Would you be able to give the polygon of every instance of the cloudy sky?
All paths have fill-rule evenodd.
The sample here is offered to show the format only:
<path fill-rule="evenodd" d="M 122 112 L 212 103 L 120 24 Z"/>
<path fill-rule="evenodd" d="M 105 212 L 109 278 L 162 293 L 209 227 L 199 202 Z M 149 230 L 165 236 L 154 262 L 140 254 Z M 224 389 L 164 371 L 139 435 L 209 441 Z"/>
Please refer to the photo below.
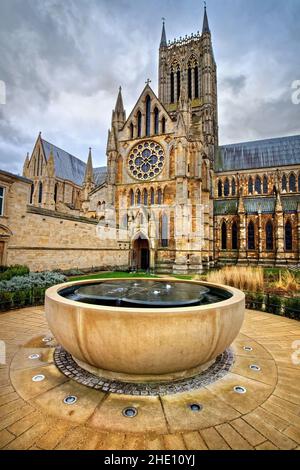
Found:
<path fill-rule="evenodd" d="M 45 139 L 86 160 L 89 146 L 93 147 L 94 166 L 104 164 L 107 133 L 119 85 L 123 86 L 123 96 L 128 115 L 143 88 L 147 77 L 151 78 L 153 89 L 157 91 L 157 65 L 162 16 L 167 18 L 166 25 L 168 40 L 202 29 L 203 3 L 198 0 L 96 0 L 0 0 L 0 78 L 6 85 L 6 105 L 0 104 L 0 168 L 21 174 L 25 153 L 31 152 L 39 130 Z M 300 0 L 208 0 L 208 13 L 218 71 L 220 144 L 300 133 L 300 105 L 291 104 L 292 82 L 300 79 Z"/>

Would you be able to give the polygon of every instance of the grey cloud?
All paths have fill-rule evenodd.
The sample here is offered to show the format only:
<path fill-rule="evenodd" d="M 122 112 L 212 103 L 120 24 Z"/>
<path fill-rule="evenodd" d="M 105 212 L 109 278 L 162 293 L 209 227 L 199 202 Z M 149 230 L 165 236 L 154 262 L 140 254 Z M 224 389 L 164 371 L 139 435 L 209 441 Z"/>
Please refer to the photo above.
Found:
<path fill-rule="evenodd" d="M 197 0 L 152 0 L 66 0 L 1 0 L 0 33 L 0 80 L 5 80 L 7 87 L 7 104 L 0 107 L 0 167 L 21 173 L 25 153 L 32 150 L 38 131 L 43 131 L 44 137 L 85 160 L 89 145 L 93 147 L 95 165 L 105 164 L 105 152 L 107 133 L 119 85 L 123 87 L 124 100 L 128 115 L 140 93 L 147 78 L 151 78 L 153 88 L 157 89 L 157 64 L 162 15 L 167 17 L 167 39 L 201 30 L 203 9 Z M 299 132 L 300 108 L 289 104 L 287 86 L 294 80 L 299 79 L 299 33 L 298 20 L 300 12 L 300 0 L 266 0 L 262 2 L 258 0 L 211 0 L 208 11 L 218 69 L 220 118 L 220 143 L 253 138 L 258 138 Z"/>

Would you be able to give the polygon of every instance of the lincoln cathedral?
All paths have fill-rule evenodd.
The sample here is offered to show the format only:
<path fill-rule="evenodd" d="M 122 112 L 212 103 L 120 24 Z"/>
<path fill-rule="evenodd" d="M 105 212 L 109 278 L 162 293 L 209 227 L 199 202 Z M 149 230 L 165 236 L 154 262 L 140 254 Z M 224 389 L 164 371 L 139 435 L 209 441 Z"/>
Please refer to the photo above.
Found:
<path fill-rule="evenodd" d="M 22 178 L 0 170 L 0 262 L 4 264 L 27 263 L 32 269 L 41 270 L 55 259 L 55 266 L 65 269 L 73 267 L 90 268 L 138 269 L 169 273 L 197 273 L 214 266 L 227 264 L 278 266 L 297 266 L 300 260 L 300 135 L 259 141 L 240 143 L 222 146 L 218 139 L 218 114 L 217 71 L 207 13 L 205 7 L 202 31 L 170 42 L 163 23 L 158 62 L 158 94 L 153 90 L 149 79 L 130 113 L 125 112 L 121 87 L 118 93 L 107 141 L 107 167 L 94 168 L 91 148 L 84 161 L 59 148 L 39 135 L 31 155 L 26 156 Z"/>

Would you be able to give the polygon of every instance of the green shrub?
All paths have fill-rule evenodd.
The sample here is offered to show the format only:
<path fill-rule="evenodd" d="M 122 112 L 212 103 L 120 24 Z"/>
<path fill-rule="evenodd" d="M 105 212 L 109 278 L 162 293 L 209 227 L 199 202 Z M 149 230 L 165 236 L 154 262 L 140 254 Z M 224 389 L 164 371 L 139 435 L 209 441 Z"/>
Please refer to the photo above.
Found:
<path fill-rule="evenodd" d="M 17 276 L 24 276 L 29 274 L 29 268 L 26 266 L 19 265 L 15 265 L 13 266 L 5 267 L 1 267 L 0 274 L 0 281 L 9 280 Z"/>
<path fill-rule="evenodd" d="M 24 276 L 16 276 L 8 280 L 4 280 L 0 281 L 0 310 L 7 310 L 13 308 L 20 308 L 29 305 L 43 304 L 46 289 L 54 285 L 65 282 L 66 278 L 61 274 L 53 272 L 44 272 L 42 273 L 31 273 Z"/>

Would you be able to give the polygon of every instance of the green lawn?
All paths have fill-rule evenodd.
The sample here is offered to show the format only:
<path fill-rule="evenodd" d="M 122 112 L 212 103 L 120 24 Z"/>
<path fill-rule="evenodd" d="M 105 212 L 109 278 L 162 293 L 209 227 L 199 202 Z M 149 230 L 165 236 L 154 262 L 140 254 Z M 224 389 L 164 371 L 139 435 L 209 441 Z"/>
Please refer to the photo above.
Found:
<path fill-rule="evenodd" d="M 69 277 L 69 281 L 93 280 L 102 279 L 110 279 L 131 278 L 129 277 L 136 278 L 156 278 L 159 276 L 152 275 L 148 273 L 144 272 L 133 273 L 123 272 L 104 272 L 96 274 L 79 276 L 77 277 Z"/>

